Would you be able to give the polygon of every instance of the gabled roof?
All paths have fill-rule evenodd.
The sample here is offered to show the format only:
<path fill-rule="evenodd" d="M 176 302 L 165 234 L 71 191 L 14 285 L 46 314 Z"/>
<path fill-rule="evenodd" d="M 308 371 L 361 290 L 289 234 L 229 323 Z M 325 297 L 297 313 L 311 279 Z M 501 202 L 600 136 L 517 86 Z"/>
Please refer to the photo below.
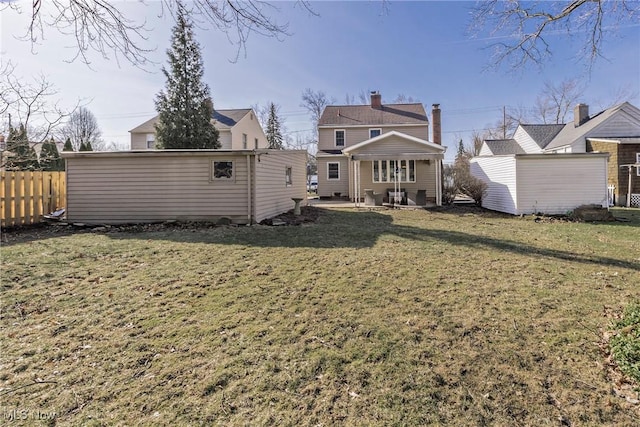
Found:
<path fill-rule="evenodd" d="M 627 102 L 623 103 L 602 111 L 589 118 L 589 120 L 576 128 L 573 123 L 566 124 L 556 137 L 544 148 L 548 150 L 572 144 L 581 138 L 585 137 L 587 133 L 592 131 L 605 122 L 615 114 L 623 110 L 640 119 L 640 109 Z M 607 135 L 611 137 L 628 136 L 637 136 L 635 135 Z"/>
<path fill-rule="evenodd" d="M 318 127 L 327 126 L 348 126 L 369 125 L 374 126 L 407 124 L 428 125 L 429 121 L 423 106 L 420 102 L 410 104 L 385 104 L 378 108 L 374 108 L 369 105 L 332 105 L 325 108 L 318 122 Z"/>
<path fill-rule="evenodd" d="M 213 115 L 214 123 L 217 129 L 228 129 L 232 127 L 250 112 L 253 110 L 249 108 L 247 109 L 235 109 L 219 110 L 215 110 Z"/>
<path fill-rule="evenodd" d="M 390 131 L 392 132 L 387 132 L 375 137 L 356 144 L 343 149 L 342 152 L 346 154 L 364 147 L 368 145 L 377 143 L 384 140 L 392 137 L 396 137 L 415 143 L 424 147 L 434 149 L 442 152 L 446 151 L 446 147 L 409 135 L 400 132 L 394 131 Z"/>
<path fill-rule="evenodd" d="M 512 139 L 500 139 L 498 140 L 485 140 L 484 142 L 493 155 L 525 154 L 525 152 L 517 142 L 516 140 Z"/>
<path fill-rule="evenodd" d="M 520 124 L 520 126 L 532 139 L 541 149 L 544 149 L 553 139 L 565 126 L 565 124 Z"/>
<path fill-rule="evenodd" d="M 246 108 L 244 109 L 228 109 L 214 110 L 212 118 L 215 126 L 218 130 L 223 130 L 232 128 L 235 124 L 253 110 L 250 108 Z M 131 133 L 155 133 L 155 125 L 158 120 L 158 115 L 157 115 L 129 131 Z"/>

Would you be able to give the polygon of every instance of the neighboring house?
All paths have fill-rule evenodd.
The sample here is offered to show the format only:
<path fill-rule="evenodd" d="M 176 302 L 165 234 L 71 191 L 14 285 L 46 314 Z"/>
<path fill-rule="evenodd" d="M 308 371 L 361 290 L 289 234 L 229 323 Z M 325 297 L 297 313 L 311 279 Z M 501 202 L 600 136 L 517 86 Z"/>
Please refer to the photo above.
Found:
<path fill-rule="evenodd" d="M 66 213 L 68 221 L 92 224 L 144 223 L 171 220 L 207 221 L 229 220 L 239 224 L 256 223 L 294 208 L 293 198 L 301 199 L 306 204 L 306 166 L 307 152 L 303 150 L 166 150 L 115 152 L 66 152 L 62 154 L 67 164 L 67 198 Z"/>
<path fill-rule="evenodd" d="M 520 124 L 511 139 L 485 140 L 478 156 L 472 162 L 474 174 L 489 183 L 488 195 L 483 202 L 483 206 L 497 210 L 503 210 L 503 206 L 513 203 L 519 214 L 540 209 L 540 205 L 530 206 L 530 200 L 519 204 L 513 189 L 517 179 L 519 185 L 526 185 L 521 180 L 530 179 L 526 184 L 533 193 L 537 194 L 548 201 L 546 213 L 568 210 L 568 205 L 581 202 L 601 204 L 607 206 L 612 203 L 624 204 L 627 198 L 629 169 L 626 165 L 640 163 L 640 109 L 626 102 L 590 116 L 588 105 L 578 104 L 574 110 L 574 121 L 566 124 Z M 575 154 L 562 157 L 563 161 L 546 161 L 546 157 L 536 157 L 536 175 L 526 178 L 516 170 L 503 164 L 508 161 L 501 157 L 507 156 L 522 160 L 528 155 Z M 583 153 L 608 153 L 609 161 L 596 170 L 591 168 L 602 162 Z M 633 191 L 640 194 L 640 173 L 636 166 L 631 178 Z M 553 176 L 556 184 L 536 185 L 533 181 L 540 183 Z M 602 196 L 602 185 L 610 187 L 606 197 Z M 572 195 L 568 199 L 565 191 Z"/>
<path fill-rule="evenodd" d="M 372 92 L 370 105 L 332 105 L 325 108 L 318 122 L 318 148 L 317 157 L 318 179 L 318 193 L 321 198 L 346 197 L 358 203 L 368 195 L 379 195 L 378 202 L 391 202 L 390 198 L 398 193 L 403 203 L 422 205 L 429 203 L 441 204 L 441 166 L 445 150 L 441 143 L 441 126 L 439 104 L 433 104 L 433 141 L 429 141 L 429 120 L 421 103 L 383 105 L 379 92 Z"/>
<path fill-rule="evenodd" d="M 236 109 L 214 110 L 212 118 L 212 122 L 219 132 L 219 140 L 221 144 L 221 149 L 226 150 L 235 150 L 258 149 L 267 148 L 268 144 L 263 130 L 254 112 L 250 107 L 245 109 Z M 156 116 L 129 131 L 131 135 L 131 150 L 150 150 L 155 149 L 156 139 L 155 126 L 158 121 L 158 116 Z"/>

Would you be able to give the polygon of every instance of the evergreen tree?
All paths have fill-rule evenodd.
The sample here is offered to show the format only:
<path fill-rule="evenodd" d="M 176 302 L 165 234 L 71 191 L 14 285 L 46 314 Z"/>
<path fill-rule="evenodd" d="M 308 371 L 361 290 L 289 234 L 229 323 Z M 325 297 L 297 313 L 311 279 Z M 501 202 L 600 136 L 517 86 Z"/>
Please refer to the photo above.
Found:
<path fill-rule="evenodd" d="M 204 70 L 199 43 L 194 39 L 193 25 L 187 14 L 182 3 L 178 2 L 176 22 L 172 32 L 171 47 L 167 52 L 169 63 L 169 70 L 162 69 L 166 79 L 166 91 L 160 91 L 155 102 L 159 117 L 156 127 L 156 140 L 159 148 L 170 149 L 213 149 L 220 148 L 219 133 L 212 123 L 213 107 L 210 98 L 209 87 L 202 81 Z"/>
<path fill-rule="evenodd" d="M 64 145 L 63 150 L 64 151 L 74 151 L 73 148 L 70 138 L 67 138 Z"/>
<path fill-rule="evenodd" d="M 43 143 L 40 155 L 40 165 L 43 171 L 64 171 L 65 167 L 64 160 L 60 156 L 56 143 L 51 139 Z"/>
<path fill-rule="evenodd" d="M 87 147 L 87 146 L 83 140 L 80 144 L 79 149 L 78 151 L 80 152 L 89 151 Z"/>
<path fill-rule="evenodd" d="M 283 149 L 283 137 L 281 131 L 281 125 L 280 120 L 277 114 L 277 108 L 272 101 L 269 106 L 269 115 L 267 123 L 266 136 L 268 144 L 268 148 L 273 149 Z"/>
<path fill-rule="evenodd" d="M 86 146 L 85 144 L 86 150 L 87 151 L 93 151 L 93 147 L 92 146 L 91 141 L 87 141 Z"/>
<path fill-rule="evenodd" d="M 40 166 L 38 162 L 37 155 L 34 149 L 29 143 L 27 133 L 23 124 L 17 129 L 10 127 L 6 145 L 7 149 L 10 153 L 5 164 L 7 170 L 22 171 L 30 171 L 39 170 Z"/>

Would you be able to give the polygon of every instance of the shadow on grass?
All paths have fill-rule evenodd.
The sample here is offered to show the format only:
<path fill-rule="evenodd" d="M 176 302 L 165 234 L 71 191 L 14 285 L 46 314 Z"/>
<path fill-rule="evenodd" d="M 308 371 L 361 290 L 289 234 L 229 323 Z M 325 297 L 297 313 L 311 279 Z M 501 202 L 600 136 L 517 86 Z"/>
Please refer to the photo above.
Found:
<path fill-rule="evenodd" d="M 543 257 L 578 263 L 615 266 L 640 271 L 640 263 L 606 257 L 578 254 L 557 249 L 536 247 L 526 243 L 477 235 L 450 229 L 431 229 L 394 224 L 392 216 L 376 212 L 324 210 L 318 223 L 305 226 L 273 227 L 265 226 L 230 228 L 220 228 L 188 231 L 182 230 L 145 233 L 143 238 L 186 243 L 207 243 L 263 247 L 313 248 L 352 248 L 356 249 L 373 247 L 382 235 L 391 235 L 406 239 L 423 241 L 436 240 L 447 244 L 472 248 L 504 251 L 528 256 Z M 132 233 L 108 233 L 111 239 L 141 239 L 140 234 Z"/>

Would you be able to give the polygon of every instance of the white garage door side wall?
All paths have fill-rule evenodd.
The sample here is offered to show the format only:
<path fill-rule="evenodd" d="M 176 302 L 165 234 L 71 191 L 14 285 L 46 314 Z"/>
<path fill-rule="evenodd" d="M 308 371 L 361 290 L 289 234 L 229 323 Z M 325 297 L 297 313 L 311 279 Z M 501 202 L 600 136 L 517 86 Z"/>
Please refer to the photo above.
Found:
<path fill-rule="evenodd" d="M 565 214 L 581 205 L 594 204 L 607 208 L 607 154 L 593 154 L 558 154 L 535 156 L 516 156 L 517 164 L 517 214 L 543 213 L 548 214 Z"/>
<path fill-rule="evenodd" d="M 476 157 L 470 160 L 470 166 L 472 175 L 484 181 L 487 185 L 487 191 L 482 201 L 482 206 L 487 209 L 514 214 L 518 214 L 516 199 L 517 195 L 516 176 L 516 160 L 514 156 L 489 156 L 485 157 Z"/>
<path fill-rule="evenodd" d="M 255 223 L 288 211 L 294 208 L 293 197 L 303 199 L 302 204 L 306 204 L 306 170 L 307 152 L 303 150 L 269 150 L 264 154 L 258 154 L 254 164 L 255 188 L 254 192 L 255 208 Z M 291 168 L 291 184 L 287 185 L 286 178 L 287 168 Z"/>

